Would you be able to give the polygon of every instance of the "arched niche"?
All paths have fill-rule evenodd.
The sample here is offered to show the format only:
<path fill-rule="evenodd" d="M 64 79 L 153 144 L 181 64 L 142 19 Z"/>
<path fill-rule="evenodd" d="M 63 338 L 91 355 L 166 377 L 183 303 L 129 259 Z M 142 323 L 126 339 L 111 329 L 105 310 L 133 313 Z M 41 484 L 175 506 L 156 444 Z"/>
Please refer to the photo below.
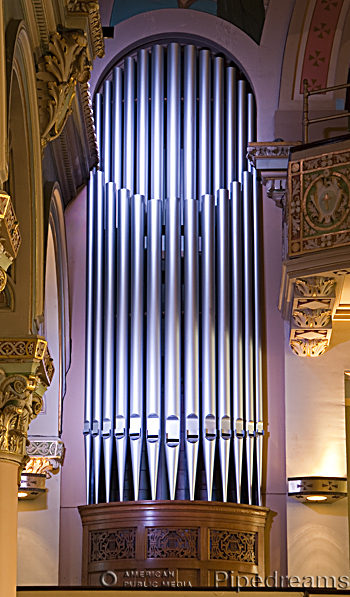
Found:
<path fill-rule="evenodd" d="M 13 311 L 6 310 L 6 315 L 0 312 L 2 335 L 6 337 L 21 336 L 37 333 L 43 314 L 43 206 L 41 149 L 38 113 L 35 68 L 33 58 L 33 50 L 23 21 L 10 21 L 6 32 L 7 64 L 8 160 L 8 178 L 4 187 L 11 197 L 19 224 L 22 240 L 18 255 L 11 269 L 9 283 L 14 294 Z"/>

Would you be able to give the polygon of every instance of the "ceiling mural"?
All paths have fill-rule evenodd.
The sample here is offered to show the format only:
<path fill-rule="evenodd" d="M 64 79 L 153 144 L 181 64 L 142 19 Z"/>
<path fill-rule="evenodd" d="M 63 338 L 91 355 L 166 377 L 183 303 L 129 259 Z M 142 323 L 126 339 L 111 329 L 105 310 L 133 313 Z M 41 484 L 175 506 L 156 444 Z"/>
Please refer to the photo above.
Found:
<path fill-rule="evenodd" d="M 267 0 L 134 0 L 128 3 L 123 0 L 114 0 L 110 25 L 113 26 L 131 17 L 141 13 L 161 9 L 170 8 L 187 9 L 200 11 L 215 15 L 233 24 L 246 33 L 257 43 L 260 43 L 268 2 Z"/>

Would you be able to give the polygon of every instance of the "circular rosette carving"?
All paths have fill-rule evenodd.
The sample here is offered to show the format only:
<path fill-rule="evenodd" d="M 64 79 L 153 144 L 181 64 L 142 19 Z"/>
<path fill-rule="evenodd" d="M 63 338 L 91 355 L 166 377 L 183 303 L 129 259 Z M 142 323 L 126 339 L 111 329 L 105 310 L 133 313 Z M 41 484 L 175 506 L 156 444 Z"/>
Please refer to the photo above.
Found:
<path fill-rule="evenodd" d="M 5 271 L 0 266 L 0 292 L 1 292 L 5 289 L 7 281 L 7 275 Z"/>
<path fill-rule="evenodd" d="M 306 189 L 303 202 L 303 210 L 306 221 L 312 229 L 319 231 L 327 231 L 336 230 L 343 222 L 349 214 L 350 209 L 349 204 L 349 195 L 350 197 L 349 183 L 345 176 L 337 172 L 330 174 L 329 170 L 324 170 L 322 174 L 313 180 Z"/>

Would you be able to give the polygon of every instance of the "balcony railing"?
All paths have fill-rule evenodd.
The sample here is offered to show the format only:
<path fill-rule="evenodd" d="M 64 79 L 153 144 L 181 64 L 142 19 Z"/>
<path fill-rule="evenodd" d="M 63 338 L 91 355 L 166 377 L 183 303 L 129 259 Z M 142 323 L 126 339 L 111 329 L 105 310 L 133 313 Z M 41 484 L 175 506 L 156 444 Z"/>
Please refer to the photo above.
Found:
<path fill-rule="evenodd" d="M 308 86 L 309 84 L 307 78 L 303 82 L 303 139 L 304 143 L 308 143 L 308 128 L 310 124 L 312 124 L 336 119 L 343 118 L 350 114 L 350 111 L 344 112 L 334 115 L 321 117 L 317 118 L 309 119 L 308 115 L 309 111 L 309 107 L 308 102 L 309 96 L 319 94 L 325 93 L 331 91 L 335 91 L 348 88 L 350 87 L 350 83 L 309 91 Z"/>

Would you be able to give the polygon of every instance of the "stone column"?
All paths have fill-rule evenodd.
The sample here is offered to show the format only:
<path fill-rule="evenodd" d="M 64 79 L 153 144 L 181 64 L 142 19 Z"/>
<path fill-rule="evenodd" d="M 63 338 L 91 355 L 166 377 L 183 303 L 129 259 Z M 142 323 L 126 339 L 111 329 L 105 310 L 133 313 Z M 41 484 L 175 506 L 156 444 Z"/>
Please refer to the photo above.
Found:
<path fill-rule="evenodd" d="M 0 340 L 0 582 L 1 594 L 11 597 L 16 597 L 17 571 L 17 537 L 18 487 L 20 471 L 28 458 L 26 454 L 27 434 L 30 423 L 39 413 L 42 407 L 42 396 L 50 382 L 54 371 L 52 363 L 45 340 L 37 337 L 23 339 Z"/>

